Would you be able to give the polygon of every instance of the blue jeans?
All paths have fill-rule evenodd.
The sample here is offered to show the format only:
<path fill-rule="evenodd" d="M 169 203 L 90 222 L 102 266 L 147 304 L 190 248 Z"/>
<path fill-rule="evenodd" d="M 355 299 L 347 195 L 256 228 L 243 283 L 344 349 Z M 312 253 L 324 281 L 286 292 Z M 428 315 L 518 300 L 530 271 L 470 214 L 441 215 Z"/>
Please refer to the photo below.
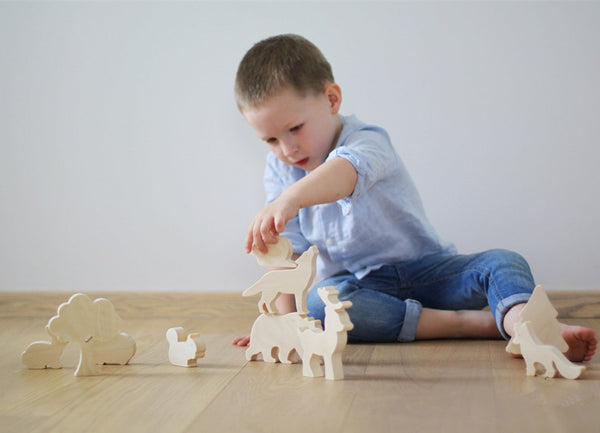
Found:
<path fill-rule="evenodd" d="M 418 321 L 423 307 L 445 310 L 481 309 L 489 304 L 499 330 L 505 338 L 509 338 L 502 325 L 505 314 L 513 306 L 527 301 L 535 285 L 528 263 L 519 254 L 505 250 L 497 249 L 470 255 L 434 255 L 393 265 L 386 265 L 358 280 L 353 274 L 345 272 L 323 280 L 313 287 L 308 296 L 308 307 L 311 316 L 324 322 L 324 305 L 317 293 L 317 287 L 335 286 L 339 293 L 339 300 L 352 300 L 353 306 L 347 311 L 355 327 L 348 334 L 349 342 L 405 342 L 414 340 Z"/>

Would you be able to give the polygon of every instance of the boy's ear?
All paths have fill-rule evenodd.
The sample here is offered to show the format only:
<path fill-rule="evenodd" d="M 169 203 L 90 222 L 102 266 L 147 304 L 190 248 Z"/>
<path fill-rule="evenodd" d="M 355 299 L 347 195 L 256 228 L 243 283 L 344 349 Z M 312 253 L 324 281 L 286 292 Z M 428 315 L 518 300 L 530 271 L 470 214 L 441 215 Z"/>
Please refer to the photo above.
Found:
<path fill-rule="evenodd" d="M 341 89 L 340 86 L 334 83 L 329 83 L 324 90 L 324 94 L 327 98 L 329 102 L 332 115 L 333 114 L 337 114 L 340 108 L 342 99 Z"/>

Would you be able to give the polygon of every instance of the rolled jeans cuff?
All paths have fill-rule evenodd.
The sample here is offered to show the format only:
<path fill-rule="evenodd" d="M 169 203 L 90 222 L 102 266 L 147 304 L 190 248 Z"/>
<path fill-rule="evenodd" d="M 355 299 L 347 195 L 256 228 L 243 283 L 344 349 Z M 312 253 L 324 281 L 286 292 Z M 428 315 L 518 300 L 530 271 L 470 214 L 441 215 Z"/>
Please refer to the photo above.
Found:
<path fill-rule="evenodd" d="M 421 303 L 417 301 L 410 299 L 404 300 L 406 307 L 405 315 L 403 325 L 397 339 L 398 342 L 410 342 L 415 340 L 415 337 L 418 323 L 423 307 Z"/>
<path fill-rule="evenodd" d="M 504 328 L 503 324 L 504 318 L 509 310 L 517 304 L 526 303 L 529 299 L 531 297 L 531 293 L 518 293 L 507 298 L 503 300 L 497 304 L 495 318 L 497 326 L 500 332 L 505 339 L 509 340 L 511 337 Z"/>

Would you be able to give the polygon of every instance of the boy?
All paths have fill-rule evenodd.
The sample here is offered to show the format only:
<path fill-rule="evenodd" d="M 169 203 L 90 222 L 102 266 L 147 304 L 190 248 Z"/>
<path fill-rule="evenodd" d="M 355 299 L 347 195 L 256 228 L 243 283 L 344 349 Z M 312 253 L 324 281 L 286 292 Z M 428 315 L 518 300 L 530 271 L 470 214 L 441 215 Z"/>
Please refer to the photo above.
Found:
<path fill-rule="evenodd" d="M 298 35 L 279 35 L 257 43 L 246 53 L 238 69 L 235 89 L 238 106 L 245 119 L 270 148 L 264 180 L 268 205 L 257 214 L 247 231 L 246 252 L 256 249 L 263 252 L 282 234 L 292 241 L 296 256 L 314 244 L 320 249 L 317 271 L 322 280 L 317 286 L 336 286 L 340 300 L 352 300 L 353 306 L 348 312 L 354 325 L 348 341 L 387 342 L 437 338 L 510 338 L 519 313 L 535 285 L 528 264 L 520 255 L 506 250 L 494 250 L 472 255 L 458 255 L 452 245 L 442 243 L 426 217 L 417 191 L 384 129 L 339 114 L 342 97 L 340 87 L 335 83 L 330 65 L 315 45 Z M 573 361 L 589 361 L 595 353 L 597 342 L 593 329 L 563 325 L 563 335 L 570 348 L 566 355 Z M 308 309 L 316 319 L 324 320 L 324 307 L 314 287 L 308 295 Z M 278 308 L 282 314 L 296 310 L 291 296 L 279 295 Z M 234 339 L 234 344 L 247 345 L 248 337 Z M 488 304 L 492 311 L 480 310 Z"/>

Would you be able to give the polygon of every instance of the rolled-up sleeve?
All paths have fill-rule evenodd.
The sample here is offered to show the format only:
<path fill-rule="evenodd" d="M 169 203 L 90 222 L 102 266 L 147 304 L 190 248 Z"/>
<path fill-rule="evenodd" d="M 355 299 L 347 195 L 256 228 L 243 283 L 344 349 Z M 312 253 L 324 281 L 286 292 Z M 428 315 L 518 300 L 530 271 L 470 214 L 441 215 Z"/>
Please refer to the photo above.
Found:
<path fill-rule="evenodd" d="M 348 160 L 354 167 L 358 175 L 357 182 L 353 192 L 350 196 L 340 200 L 338 202 L 342 209 L 343 214 L 348 214 L 351 210 L 351 203 L 353 198 L 359 197 L 367 191 L 376 183 L 380 180 L 388 176 L 397 166 L 397 155 L 392 146 L 391 141 L 381 139 L 381 133 L 367 130 L 355 133 L 354 141 L 349 145 L 339 146 L 331 152 L 327 159 L 328 160 L 338 157 Z M 377 133 L 377 137 L 372 136 Z M 387 134 L 384 133 L 387 139 Z"/>

